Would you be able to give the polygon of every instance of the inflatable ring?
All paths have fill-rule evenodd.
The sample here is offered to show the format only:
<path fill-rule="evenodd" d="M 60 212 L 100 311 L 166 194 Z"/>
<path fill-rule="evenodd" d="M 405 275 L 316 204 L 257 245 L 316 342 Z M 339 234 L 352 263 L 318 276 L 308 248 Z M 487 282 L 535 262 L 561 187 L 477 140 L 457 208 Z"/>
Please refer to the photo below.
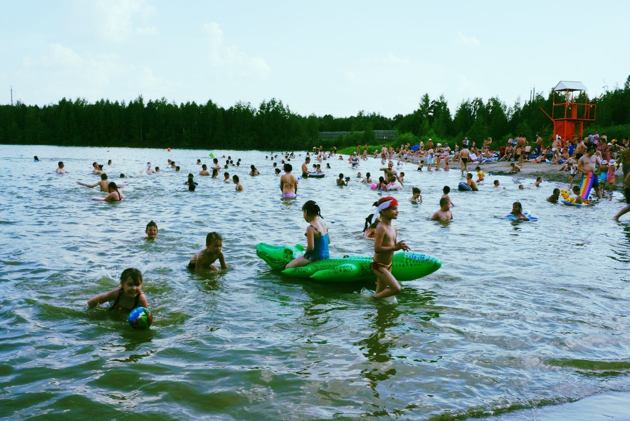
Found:
<path fill-rule="evenodd" d="M 463 191 L 472 191 L 472 187 L 467 185 L 466 183 L 462 182 L 461 181 L 458 185 L 458 190 Z"/>

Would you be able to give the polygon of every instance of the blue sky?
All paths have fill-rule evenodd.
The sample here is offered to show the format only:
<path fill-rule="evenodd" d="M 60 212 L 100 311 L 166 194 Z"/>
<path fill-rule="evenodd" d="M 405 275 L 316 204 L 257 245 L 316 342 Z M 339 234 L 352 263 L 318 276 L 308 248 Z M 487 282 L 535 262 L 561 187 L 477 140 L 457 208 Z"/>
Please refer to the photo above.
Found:
<path fill-rule="evenodd" d="M 264 100 L 277 98 L 297 114 L 341 117 L 374 112 L 389 117 L 414 111 L 425 92 L 432 98 L 443 94 L 452 110 L 466 98 L 497 96 L 510 106 L 519 98 L 528 100 L 531 88 L 546 93 L 561 80 L 583 81 L 591 98 L 624 83 L 630 72 L 630 38 L 627 27 L 630 1 L 443 1 L 317 1 L 235 1 L 71 0 L 49 1 L 23 0 L 3 3 L 0 19 L 2 62 L 0 69 L 0 104 L 10 104 L 10 87 L 14 89 L 14 100 L 40 105 L 56 103 L 62 98 L 83 98 L 91 102 L 101 99 L 128 101 L 142 95 L 146 100 L 164 98 L 171 102 L 213 102 L 227 109 L 238 102 L 250 102 L 255 108 Z"/>

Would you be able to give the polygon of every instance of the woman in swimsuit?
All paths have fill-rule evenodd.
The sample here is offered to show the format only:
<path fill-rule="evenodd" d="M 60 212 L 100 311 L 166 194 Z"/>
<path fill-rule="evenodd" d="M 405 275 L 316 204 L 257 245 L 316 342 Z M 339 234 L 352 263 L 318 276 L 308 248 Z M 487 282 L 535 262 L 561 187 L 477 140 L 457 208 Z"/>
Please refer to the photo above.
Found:
<path fill-rule="evenodd" d="M 129 312 L 137 307 L 143 307 L 148 308 L 148 303 L 146 297 L 142 291 L 143 281 L 142 274 L 138 269 L 132 268 L 128 268 L 123 271 L 120 278 L 120 286 L 116 289 L 103 294 L 98 295 L 92 298 L 88 302 L 88 308 L 93 308 L 105 302 L 111 302 L 113 303 L 109 310 L 116 310 L 124 312 Z"/>
<path fill-rule="evenodd" d="M 310 224 L 307 228 L 306 232 L 307 242 L 307 246 L 305 254 L 296 258 L 287 265 L 286 268 L 300 267 L 319 260 L 329 259 L 329 247 L 330 239 L 327 228 L 322 219 L 320 208 L 315 201 L 309 200 L 302 207 L 304 219 Z"/>
<path fill-rule="evenodd" d="M 104 197 L 94 197 L 93 200 L 98 201 L 122 201 L 124 198 L 118 189 L 118 187 L 115 182 L 110 182 L 108 185 L 108 195 Z"/>
<path fill-rule="evenodd" d="M 291 174 L 292 168 L 292 164 L 285 163 L 283 167 L 285 174 L 281 176 L 280 183 L 280 188 L 282 192 L 282 199 L 295 199 L 297 195 L 297 188 L 298 182 L 294 175 Z"/>

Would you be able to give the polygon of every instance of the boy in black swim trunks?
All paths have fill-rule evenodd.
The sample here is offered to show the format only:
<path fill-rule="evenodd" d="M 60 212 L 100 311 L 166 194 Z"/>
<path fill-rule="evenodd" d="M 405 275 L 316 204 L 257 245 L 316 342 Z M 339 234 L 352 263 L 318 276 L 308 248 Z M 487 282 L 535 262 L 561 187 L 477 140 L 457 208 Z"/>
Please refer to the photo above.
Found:
<path fill-rule="evenodd" d="M 222 252 L 222 236 L 216 232 L 210 232 L 206 238 L 206 248 L 196 253 L 190 261 L 188 267 L 189 270 L 193 270 L 197 272 L 204 271 L 213 271 L 218 269 L 213 265 L 218 259 L 222 269 L 227 269 L 227 267 L 224 256 Z"/>

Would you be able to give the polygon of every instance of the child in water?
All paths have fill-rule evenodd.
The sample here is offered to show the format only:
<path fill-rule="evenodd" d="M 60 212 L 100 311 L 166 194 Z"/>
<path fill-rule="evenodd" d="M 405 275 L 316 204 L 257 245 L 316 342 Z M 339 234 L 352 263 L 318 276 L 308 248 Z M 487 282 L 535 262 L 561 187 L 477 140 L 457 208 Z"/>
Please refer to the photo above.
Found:
<path fill-rule="evenodd" d="M 413 195 L 412 196 L 409 200 L 412 204 L 421 204 L 422 202 L 421 190 L 417 187 L 413 187 L 412 190 Z"/>
<path fill-rule="evenodd" d="M 397 242 L 397 229 L 391 225 L 391 221 L 398 218 L 398 203 L 395 198 L 388 196 L 380 199 L 377 203 L 377 209 L 380 214 L 381 220 L 376 228 L 373 260 L 370 266 L 372 271 L 377 276 L 377 285 L 374 298 L 384 298 L 398 294 L 401 290 L 400 285 L 391 273 L 392 261 L 394 252 L 398 250 L 410 250 L 408 246 L 403 242 Z"/>
<path fill-rule="evenodd" d="M 320 208 L 315 201 L 309 200 L 302 207 L 304 220 L 310 224 L 306 229 L 307 245 L 304 255 L 298 257 L 286 265 L 286 268 L 300 267 L 319 260 L 329 259 L 329 248 L 330 238 L 327 227 L 322 220 L 321 212 Z"/>
<path fill-rule="evenodd" d="M 238 193 L 239 192 L 244 190 L 244 188 L 240 182 L 238 175 L 233 175 L 232 180 L 233 178 L 233 182 L 236 186 L 235 189 Z"/>
<path fill-rule="evenodd" d="M 188 265 L 188 269 L 196 272 L 207 271 L 214 271 L 218 269 L 213 265 L 218 259 L 222 269 L 227 269 L 227 267 L 224 256 L 222 252 L 222 236 L 216 232 L 211 232 L 206 237 L 206 248 L 201 250 L 192 257 Z"/>
<path fill-rule="evenodd" d="M 152 220 L 147 224 L 145 231 L 147 235 L 147 240 L 151 240 L 151 241 L 155 240 L 158 234 L 158 228 L 156 223 Z"/>
<path fill-rule="evenodd" d="M 110 182 L 108 185 L 108 195 L 104 197 L 96 197 L 92 198 L 92 200 L 99 201 L 122 201 L 124 198 L 118 189 L 118 187 L 115 182 Z"/>
<path fill-rule="evenodd" d="M 552 195 L 546 199 L 548 202 L 552 203 L 557 204 L 560 196 L 560 189 L 556 188 L 553 191 Z"/>
<path fill-rule="evenodd" d="M 129 312 L 137 307 L 143 307 L 148 308 L 148 303 L 145 294 L 142 292 L 143 280 L 141 272 L 137 269 L 133 268 L 127 268 L 122 273 L 120 279 L 120 284 L 119 288 L 91 298 L 87 303 L 89 308 L 93 308 L 105 302 L 114 302 L 108 310 L 117 310 L 123 312 Z"/>
<path fill-rule="evenodd" d="M 475 181 L 478 183 L 484 180 L 485 176 L 485 174 L 478 165 L 475 169 L 477 172 L 478 179 Z"/>
<path fill-rule="evenodd" d="M 520 202 L 514 202 L 513 205 L 512 212 L 509 214 L 515 216 L 515 220 L 518 221 L 530 221 L 530 220 L 527 216 L 523 214 L 522 210 L 522 206 Z"/>
<path fill-rule="evenodd" d="M 433 220 L 444 221 L 448 221 L 453 219 L 452 211 L 451 213 L 450 208 L 449 200 L 445 197 L 441 198 L 439 203 L 441 208 L 433 214 L 430 219 Z"/>
<path fill-rule="evenodd" d="M 365 220 L 364 228 L 363 233 L 364 238 L 369 239 L 374 239 L 375 235 L 376 228 L 379 222 L 380 222 L 380 218 L 376 217 L 375 214 L 370 214 Z"/>

